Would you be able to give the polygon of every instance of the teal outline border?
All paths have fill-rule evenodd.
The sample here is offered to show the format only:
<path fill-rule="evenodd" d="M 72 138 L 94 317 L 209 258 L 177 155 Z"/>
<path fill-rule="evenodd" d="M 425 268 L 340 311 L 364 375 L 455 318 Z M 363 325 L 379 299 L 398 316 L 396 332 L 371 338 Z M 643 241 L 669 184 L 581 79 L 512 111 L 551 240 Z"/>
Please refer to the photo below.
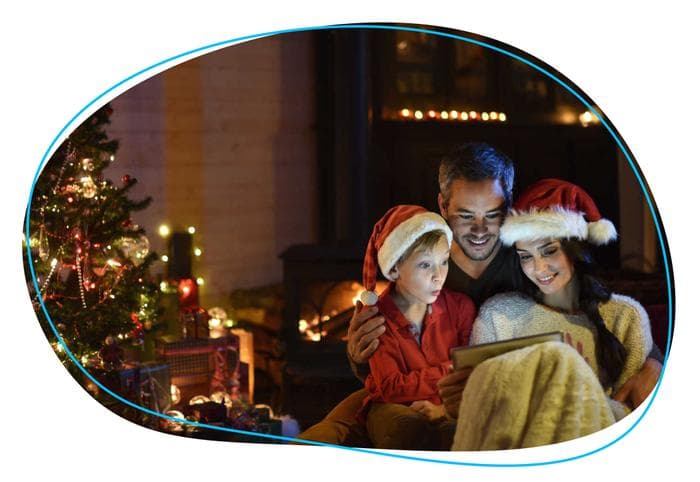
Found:
<path fill-rule="evenodd" d="M 673 315 L 674 311 L 671 273 L 665 240 L 657 215 L 654 203 L 632 157 L 615 131 L 602 115 L 581 95 L 559 78 L 541 67 L 519 55 L 485 42 L 451 33 L 420 28 L 378 24 L 342 24 L 281 30 L 261 34 L 249 35 L 215 43 L 188 51 L 171 57 L 140 70 L 117 83 L 92 99 L 69 120 L 54 138 L 45 152 L 32 182 L 25 219 L 25 235 L 29 265 L 33 284 L 36 292 L 40 291 L 34 270 L 29 241 L 29 226 L 31 203 L 36 182 L 55 145 L 75 120 L 109 93 L 133 79 L 153 69 L 183 57 L 206 51 L 212 51 L 222 47 L 255 39 L 294 32 L 339 29 L 376 29 L 408 31 L 426 33 L 468 42 L 500 53 L 520 61 L 545 75 L 560 85 L 577 98 L 587 109 L 595 115 L 610 134 L 627 160 L 639 183 L 653 218 L 663 258 L 668 293 L 669 321 L 669 334 L 664 358 L 668 359 L 673 329 Z M 331 447 L 347 450 L 402 459 L 462 466 L 487 467 L 525 467 L 549 465 L 571 461 L 589 456 L 603 450 L 616 443 L 628 434 L 645 417 L 655 398 L 661 385 L 666 365 L 662 366 L 660 378 L 644 411 L 629 429 L 612 441 L 596 449 L 574 456 L 547 461 L 524 463 L 502 464 L 444 460 L 382 452 L 377 450 L 348 447 L 273 435 L 257 433 L 187 421 L 149 410 L 119 396 L 103 386 L 88 373 L 68 348 L 56 329 L 44 304 L 43 300 L 39 299 L 42 310 L 48 321 L 54 334 L 73 363 L 94 383 L 102 390 L 118 400 L 132 407 L 154 416 L 201 427 L 263 438 Z M 465 454 L 476 454 L 479 452 L 461 452 Z"/>

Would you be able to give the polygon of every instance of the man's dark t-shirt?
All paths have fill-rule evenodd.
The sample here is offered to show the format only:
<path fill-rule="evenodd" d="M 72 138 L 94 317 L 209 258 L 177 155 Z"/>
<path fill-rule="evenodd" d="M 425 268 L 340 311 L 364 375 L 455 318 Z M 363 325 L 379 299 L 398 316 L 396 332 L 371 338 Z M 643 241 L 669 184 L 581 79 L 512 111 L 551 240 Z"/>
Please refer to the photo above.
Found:
<path fill-rule="evenodd" d="M 450 257 L 448 274 L 444 286 L 451 290 L 464 293 L 472 299 L 478 307 L 487 299 L 497 294 L 514 291 L 513 268 L 514 253 L 512 248 L 506 247 L 501 245 L 496 255 L 482 274 L 477 280 L 473 278 L 459 268 Z"/>

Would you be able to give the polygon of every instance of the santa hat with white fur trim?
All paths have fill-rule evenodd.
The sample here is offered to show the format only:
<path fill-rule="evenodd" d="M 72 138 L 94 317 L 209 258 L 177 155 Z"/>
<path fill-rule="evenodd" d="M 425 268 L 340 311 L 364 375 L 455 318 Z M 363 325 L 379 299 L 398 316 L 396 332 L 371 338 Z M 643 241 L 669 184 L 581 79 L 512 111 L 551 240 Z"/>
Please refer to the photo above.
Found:
<path fill-rule="evenodd" d="M 528 187 L 515 203 L 500 229 L 500 238 L 505 245 L 509 246 L 518 241 L 552 238 L 564 239 L 569 238 L 584 240 L 596 245 L 603 245 L 617 238 L 617 232 L 612 222 L 602 217 L 593 200 L 582 188 L 569 182 L 557 179 L 543 179 Z"/>
<path fill-rule="evenodd" d="M 410 205 L 399 205 L 390 209 L 375 225 L 366 249 L 363 270 L 363 282 L 365 290 L 361 295 L 361 302 L 366 305 L 375 305 L 378 299 L 375 292 L 377 276 L 377 266 L 388 280 L 392 280 L 390 272 L 399 259 L 422 235 L 437 230 L 444 232 L 449 246 L 452 240 L 452 232 L 445 220 L 439 214 L 428 211 L 420 206 Z"/>

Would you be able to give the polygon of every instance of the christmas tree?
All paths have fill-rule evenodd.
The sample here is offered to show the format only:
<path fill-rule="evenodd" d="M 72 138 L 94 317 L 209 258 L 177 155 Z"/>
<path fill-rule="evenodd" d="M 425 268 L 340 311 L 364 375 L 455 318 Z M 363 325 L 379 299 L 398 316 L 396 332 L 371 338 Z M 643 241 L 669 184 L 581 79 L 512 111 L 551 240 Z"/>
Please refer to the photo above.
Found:
<path fill-rule="evenodd" d="M 150 197 L 135 202 L 128 197 L 129 190 L 137 183 L 136 179 L 124 174 L 118 184 L 104 177 L 104 170 L 114 161 L 119 142 L 108 138 L 105 130 L 110 121 L 111 109 L 107 104 L 81 124 L 61 145 L 46 164 L 34 187 L 29 210 L 29 232 L 24 235 L 24 262 L 30 293 L 37 315 L 48 338 L 70 369 L 73 365 L 65 355 L 63 347 L 58 341 L 41 307 L 40 299 L 69 351 L 85 366 L 106 365 L 108 352 L 120 349 L 120 345 L 143 343 L 144 330 L 152 329 L 157 320 L 159 288 L 149 276 L 149 266 L 158 257 L 149 250 L 149 244 L 143 229 L 132 222 L 131 213 L 147 208 L 151 201 Z"/>

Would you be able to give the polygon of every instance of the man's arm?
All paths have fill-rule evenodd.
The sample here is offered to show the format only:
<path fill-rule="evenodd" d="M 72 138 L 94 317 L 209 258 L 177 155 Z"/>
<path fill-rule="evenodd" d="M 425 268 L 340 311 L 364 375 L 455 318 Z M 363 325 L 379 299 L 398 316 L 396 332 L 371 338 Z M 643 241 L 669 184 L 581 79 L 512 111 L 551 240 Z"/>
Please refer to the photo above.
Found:
<path fill-rule="evenodd" d="M 648 396 L 654 389 L 660 376 L 662 365 L 659 361 L 650 356 L 644 363 L 639 372 L 631 377 L 618 391 L 613 398 L 622 403 L 628 402 L 633 408 L 637 408 Z"/>
<path fill-rule="evenodd" d="M 353 315 L 349 323 L 347 349 L 348 358 L 353 371 L 360 381 L 364 381 L 369 371 L 368 363 L 369 359 L 379 346 L 379 337 L 384 333 L 385 329 L 384 323 L 386 319 L 382 315 L 377 316 L 378 310 L 376 306 L 366 307 L 359 301 L 357 301 Z"/>

